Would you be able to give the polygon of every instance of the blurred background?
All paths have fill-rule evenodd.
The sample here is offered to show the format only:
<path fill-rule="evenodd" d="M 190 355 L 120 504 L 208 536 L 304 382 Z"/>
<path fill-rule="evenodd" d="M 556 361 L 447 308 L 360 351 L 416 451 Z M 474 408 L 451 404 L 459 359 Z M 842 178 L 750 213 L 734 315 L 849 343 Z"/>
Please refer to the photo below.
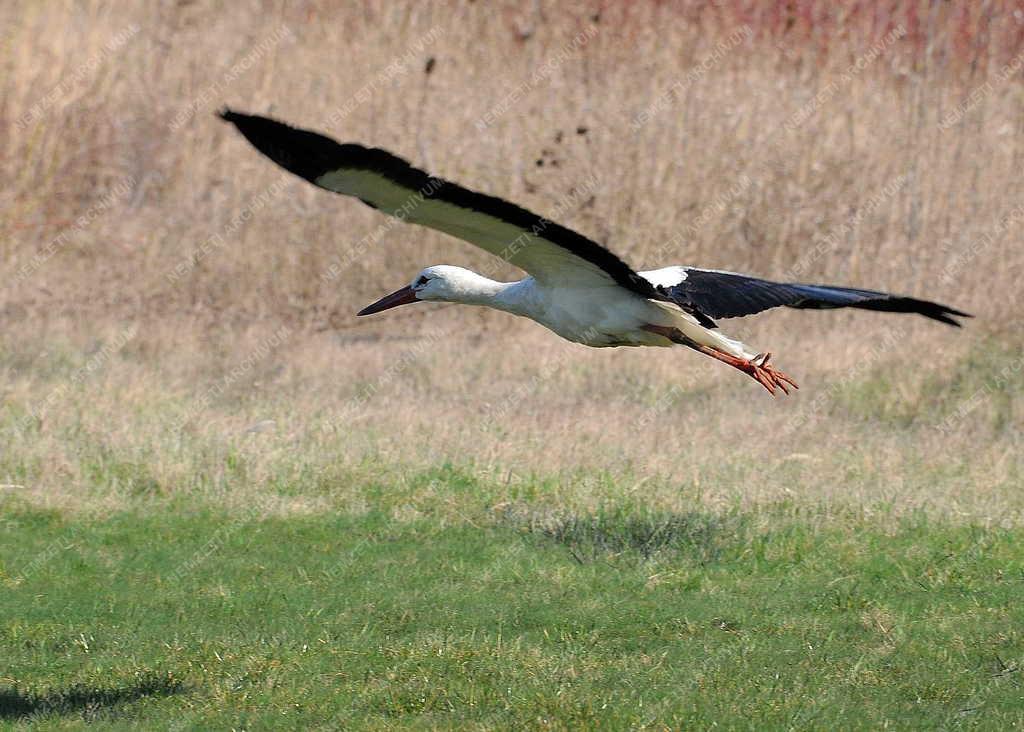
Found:
<path fill-rule="evenodd" d="M 331 503 L 351 471 L 400 472 L 409 466 L 453 463 L 515 484 L 523 475 L 556 475 L 562 500 L 584 502 L 623 486 L 601 476 L 627 476 L 629 488 L 666 507 L 807 497 L 817 501 L 856 500 L 1004 521 L 1019 515 L 1024 249 L 1024 88 L 1024 7 L 1018 2 L 596 2 L 239 2 L 226 6 L 183 0 L 162 3 L 8 2 L 0 10 L 0 142 L 5 185 L 0 190 L 5 445 L 0 478 L 47 505 L 116 505 L 131 494 L 191 491 L 198 475 L 227 475 L 243 460 L 249 492 L 292 490 L 297 506 Z M 224 104 L 394 152 L 436 174 L 521 204 L 606 244 L 639 269 L 690 263 L 775 278 L 868 287 L 937 300 L 976 314 L 960 331 L 918 318 L 859 312 L 772 312 L 719 325 L 761 350 L 803 387 L 793 398 L 772 400 L 750 379 L 688 351 L 588 349 L 563 343 L 531 322 L 479 309 L 426 305 L 357 321 L 353 312 L 435 263 L 494 267 L 476 248 L 432 231 L 394 224 L 370 209 L 286 176 L 214 115 Z M 115 479 L 86 479 L 96 464 Z"/>

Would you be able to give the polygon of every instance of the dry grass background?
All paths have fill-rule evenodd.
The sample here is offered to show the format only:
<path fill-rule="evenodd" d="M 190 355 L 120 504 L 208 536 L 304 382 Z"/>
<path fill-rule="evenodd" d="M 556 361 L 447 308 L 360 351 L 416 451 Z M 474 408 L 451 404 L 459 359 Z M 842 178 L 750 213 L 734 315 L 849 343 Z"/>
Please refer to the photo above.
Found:
<path fill-rule="evenodd" d="M 624 488 L 665 507 L 798 498 L 927 509 L 984 520 L 1015 521 L 1020 517 L 1021 319 L 1024 88 L 1020 82 L 1024 12 L 1018 3 L 859 2 L 841 6 L 809 0 L 799 3 L 294 3 L 248 2 L 217 10 L 202 3 L 6 3 L 1 10 L 0 112 L 3 354 L 7 434 L 0 479 L 39 502 L 71 506 L 117 505 L 135 493 L 213 492 L 240 463 L 251 491 L 286 493 L 296 511 L 360 502 L 343 487 L 352 471 L 401 477 L 404 467 L 451 460 L 510 487 L 533 472 L 559 475 L 554 501 L 592 503 Z M 772 276 L 866 286 L 930 297 L 977 314 L 962 332 L 920 320 L 861 313 L 775 312 L 722 326 L 775 357 L 804 387 L 797 397 L 773 402 L 751 381 L 687 352 L 585 349 L 561 343 L 532 323 L 480 310 L 426 305 L 356 322 L 353 312 L 434 262 L 488 268 L 486 255 L 444 236 L 409 227 L 384 228 L 377 212 L 285 178 L 213 115 L 223 103 L 393 150 L 438 174 L 520 203 L 606 243 L 640 268 L 690 262 Z M 445 502 L 429 492 L 409 498 L 411 510 Z M 121 476 L 96 489 L 95 474 Z"/>

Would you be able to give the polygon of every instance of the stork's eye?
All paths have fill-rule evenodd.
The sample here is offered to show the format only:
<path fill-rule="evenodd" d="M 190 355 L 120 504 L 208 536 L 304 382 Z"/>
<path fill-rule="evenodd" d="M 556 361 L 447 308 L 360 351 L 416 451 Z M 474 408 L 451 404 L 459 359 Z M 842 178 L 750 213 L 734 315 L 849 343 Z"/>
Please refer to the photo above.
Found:
<path fill-rule="evenodd" d="M 417 287 L 421 287 L 426 285 L 428 281 L 428 278 L 424 276 L 420 276 L 414 285 Z"/>

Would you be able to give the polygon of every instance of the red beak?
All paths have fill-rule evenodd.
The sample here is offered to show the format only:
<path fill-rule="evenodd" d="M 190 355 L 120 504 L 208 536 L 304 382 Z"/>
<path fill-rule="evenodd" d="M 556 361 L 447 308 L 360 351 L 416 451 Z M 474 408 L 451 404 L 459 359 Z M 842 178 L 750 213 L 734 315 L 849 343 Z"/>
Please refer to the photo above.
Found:
<path fill-rule="evenodd" d="M 357 316 L 361 316 L 373 314 L 402 305 L 417 302 L 416 292 L 410 286 L 406 286 L 394 292 L 369 305 L 357 313 Z"/>

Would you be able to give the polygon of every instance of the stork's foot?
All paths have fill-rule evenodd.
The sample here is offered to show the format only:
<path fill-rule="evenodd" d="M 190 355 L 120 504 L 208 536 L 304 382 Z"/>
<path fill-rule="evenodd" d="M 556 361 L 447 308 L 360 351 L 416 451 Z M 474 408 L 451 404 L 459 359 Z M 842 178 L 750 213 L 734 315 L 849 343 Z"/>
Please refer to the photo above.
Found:
<path fill-rule="evenodd" d="M 763 386 L 768 392 L 774 396 L 777 389 L 781 389 L 785 394 L 789 394 L 789 386 L 798 389 L 798 385 L 788 376 L 768 364 L 772 353 L 761 354 L 752 359 L 744 359 L 735 357 L 707 346 L 702 346 L 699 350 L 746 373 Z"/>
<path fill-rule="evenodd" d="M 798 385 L 787 375 L 767 364 L 772 354 L 768 352 L 755 358 L 749 362 L 751 369 L 748 373 L 774 395 L 776 387 L 780 389 L 786 394 L 790 394 L 787 385 L 799 390 Z"/>

